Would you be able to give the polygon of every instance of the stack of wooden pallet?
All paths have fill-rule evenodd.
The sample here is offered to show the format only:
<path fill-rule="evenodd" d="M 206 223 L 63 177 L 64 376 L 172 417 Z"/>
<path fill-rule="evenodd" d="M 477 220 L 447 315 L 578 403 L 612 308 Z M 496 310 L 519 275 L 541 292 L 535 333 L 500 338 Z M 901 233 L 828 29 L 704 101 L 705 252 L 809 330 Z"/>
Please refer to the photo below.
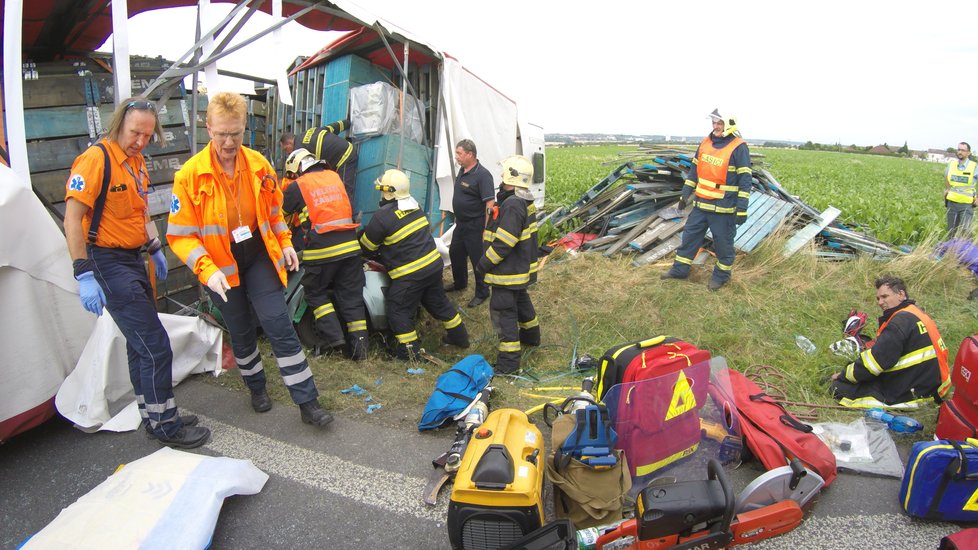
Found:
<path fill-rule="evenodd" d="M 569 207 L 558 208 L 540 221 L 550 223 L 564 233 L 587 233 L 594 237 L 583 244 L 581 249 L 600 252 L 607 256 L 622 253 L 634 255 L 633 265 L 638 266 L 661 260 L 676 250 L 681 242 L 682 230 L 691 207 L 682 212 L 675 208 L 692 164 L 693 151 L 659 147 L 643 147 L 627 154 L 629 158 Z M 786 223 L 794 232 L 784 248 L 785 255 L 793 254 L 817 237 L 820 247 L 815 251 L 818 256 L 831 259 L 846 259 L 865 253 L 883 257 L 901 253 L 899 249 L 836 222 L 841 211 L 832 207 L 822 213 L 789 194 L 764 166 L 760 155 L 753 155 L 753 183 L 749 201 L 747 221 L 738 227 L 734 248 L 748 254 L 780 226 Z"/>

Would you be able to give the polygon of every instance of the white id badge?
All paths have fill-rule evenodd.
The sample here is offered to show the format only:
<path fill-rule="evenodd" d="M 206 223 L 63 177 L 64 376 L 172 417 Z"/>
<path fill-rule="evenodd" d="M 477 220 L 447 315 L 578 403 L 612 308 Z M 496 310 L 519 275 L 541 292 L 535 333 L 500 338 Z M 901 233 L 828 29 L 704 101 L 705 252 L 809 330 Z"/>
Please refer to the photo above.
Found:
<path fill-rule="evenodd" d="M 154 239 L 158 239 L 159 237 L 158 229 L 154 221 L 147 221 L 145 227 L 147 235 L 147 241 L 151 241 Z"/>
<path fill-rule="evenodd" d="M 235 243 L 240 243 L 252 237 L 250 227 L 246 226 L 240 226 L 232 231 L 232 235 Z"/>

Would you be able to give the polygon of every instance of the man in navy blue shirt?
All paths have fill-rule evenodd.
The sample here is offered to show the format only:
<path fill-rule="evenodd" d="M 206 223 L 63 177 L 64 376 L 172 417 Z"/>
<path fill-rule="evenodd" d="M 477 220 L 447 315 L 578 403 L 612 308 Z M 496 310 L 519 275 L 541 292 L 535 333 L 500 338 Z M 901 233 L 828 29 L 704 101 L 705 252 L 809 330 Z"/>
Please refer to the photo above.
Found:
<path fill-rule="evenodd" d="M 468 281 L 468 261 L 475 268 L 483 253 L 483 233 L 486 225 L 487 213 L 495 204 L 495 186 L 491 173 L 478 162 L 476 146 L 472 140 L 464 139 L 457 144 L 455 151 L 455 159 L 459 166 L 459 171 L 454 183 L 453 210 L 456 221 L 449 252 L 454 283 L 446 286 L 445 290 L 451 292 L 465 289 Z M 486 301 L 490 294 L 489 288 L 480 274 L 475 272 L 475 293 L 467 307 L 475 307 Z"/>

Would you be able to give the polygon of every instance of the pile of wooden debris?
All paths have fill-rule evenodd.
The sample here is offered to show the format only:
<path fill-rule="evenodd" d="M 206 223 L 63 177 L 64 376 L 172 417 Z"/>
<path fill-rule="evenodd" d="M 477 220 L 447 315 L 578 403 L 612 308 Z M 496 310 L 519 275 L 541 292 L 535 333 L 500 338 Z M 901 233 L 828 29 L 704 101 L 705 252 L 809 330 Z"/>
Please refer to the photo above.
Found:
<path fill-rule="evenodd" d="M 580 235 L 581 249 L 600 252 L 607 256 L 622 253 L 634 255 L 633 265 L 639 266 L 660 260 L 675 251 L 681 242 L 681 233 L 691 206 L 684 212 L 676 208 L 693 159 L 694 151 L 654 146 L 644 146 L 628 154 L 629 158 L 569 207 L 560 207 L 540 220 L 540 226 L 550 223 L 565 235 Z M 738 251 L 749 253 L 780 226 L 785 225 L 791 233 L 784 250 L 785 255 L 794 254 L 815 238 L 817 256 L 835 260 L 855 258 L 860 252 L 883 258 L 904 253 L 899 248 L 852 229 L 837 221 L 840 210 L 832 206 L 822 213 L 787 192 L 764 166 L 761 155 L 752 155 L 753 185 L 749 201 L 747 221 L 738 227 L 734 245 Z"/>

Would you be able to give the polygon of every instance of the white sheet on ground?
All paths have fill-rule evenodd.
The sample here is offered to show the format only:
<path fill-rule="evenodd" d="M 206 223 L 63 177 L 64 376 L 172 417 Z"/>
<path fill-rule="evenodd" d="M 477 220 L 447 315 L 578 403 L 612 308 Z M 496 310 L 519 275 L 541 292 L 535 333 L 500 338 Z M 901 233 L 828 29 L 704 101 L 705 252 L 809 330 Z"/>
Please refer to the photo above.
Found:
<path fill-rule="evenodd" d="M 55 403 L 60 414 L 73 422 L 84 431 L 129 431 L 140 427 L 140 419 L 131 383 L 129 378 L 126 341 L 107 311 L 99 319 L 75 368 L 58 390 Z M 174 386 L 191 374 L 213 372 L 215 376 L 221 372 L 221 331 L 197 317 L 160 314 L 160 318 L 169 336 L 174 357 L 172 369 Z"/>
<path fill-rule="evenodd" d="M 0 241 L 0 301 L 4 314 L 0 324 L 0 380 L 0 423 L 38 406 L 51 399 L 75 364 L 95 323 L 95 317 L 84 310 L 79 302 L 77 284 L 73 277 L 71 263 L 63 234 L 31 189 L 19 182 L 14 171 L 0 163 L 0 234 L 5 235 Z"/>
<path fill-rule="evenodd" d="M 251 461 L 219 457 L 209 457 L 167 448 L 163 448 L 150 455 L 126 465 L 61 512 L 54 520 L 22 546 L 25 550 L 36 548 L 129 548 L 152 549 L 161 548 L 203 549 L 210 543 L 224 498 L 234 495 L 253 495 L 261 491 L 269 476 L 254 466 Z"/>

